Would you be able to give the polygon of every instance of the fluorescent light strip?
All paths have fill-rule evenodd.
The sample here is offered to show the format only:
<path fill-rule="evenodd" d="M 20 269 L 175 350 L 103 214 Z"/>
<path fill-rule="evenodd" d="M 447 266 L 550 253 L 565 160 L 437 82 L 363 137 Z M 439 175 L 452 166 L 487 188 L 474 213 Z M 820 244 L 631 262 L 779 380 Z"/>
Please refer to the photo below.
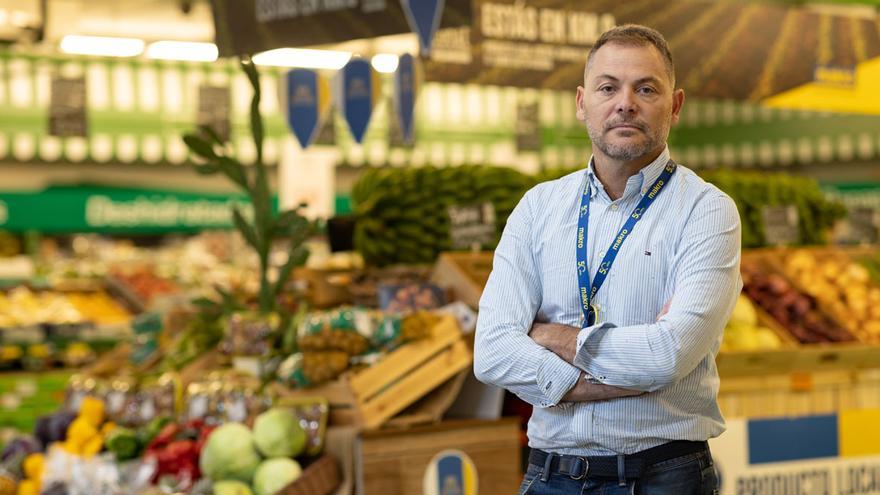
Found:
<path fill-rule="evenodd" d="M 63 52 L 71 54 L 116 57 L 133 57 L 141 54 L 144 50 L 144 42 L 142 39 L 72 35 L 65 35 L 61 42 L 60 47 Z"/>
<path fill-rule="evenodd" d="M 155 59 L 185 61 L 193 61 L 212 62 L 217 60 L 218 56 L 218 50 L 216 45 L 212 43 L 172 41 L 158 41 L 150 44 L 147 49 L 146 54 L 148 58 Z"/>
<path fill-rule="evenodd" d="M 399 59 L 398 55 L 381 53 L 372 57 L 371 62 L 372 67 L 378 72 L 383 73 L 392 73 L 396 71 L 399 63 Z"/>
<path fill-rule="evenodd" d="M 337 70 L 343 67 L 350 59 L 352 55 L 350 52 L 307 49 L 281 48 L 264 52 L 254 55 L 253 62 L 258 65 L 263 65 L 285 67 L 294 67 L 320 69 L 330 69 Z"/>

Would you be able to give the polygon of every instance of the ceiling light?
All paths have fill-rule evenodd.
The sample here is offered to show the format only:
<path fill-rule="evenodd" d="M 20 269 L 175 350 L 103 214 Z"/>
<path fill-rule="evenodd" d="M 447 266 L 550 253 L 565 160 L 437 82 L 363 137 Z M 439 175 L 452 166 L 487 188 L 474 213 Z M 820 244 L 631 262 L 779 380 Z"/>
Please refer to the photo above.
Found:
<path fill-rule="evenodd" d="M 213 62 L 217 60 L 218 56 L 218 50 L 216 45 L 211 43 L 174 41 L 158 41 L 150 44 L 147 49 L 146 54 L 147 58 L 168 60 Z"/>
<path fill-rule="evenodd" d="M 144 42 L 142 39 L 72 35 L 67 35 L 62 39 L 60 47 L 63 52 L 71 54 L 117 57 L 131 57 L 139 55 L 144 51 Z"/>
<path fill-rule="evenodd" d="M 320 69 L 332 69 L 337 70 L 343 67 L 350 59 L 352 55 L 350 52 L 323 50 L 305 49 L 281 48 L 264 52 L 254 55 L 253 62 L 258 65 L 264 65 L 286 67 L 294 67 Z"/>
<path fill-rule="evenodd" d="M 383 73 L 392 73 L 396 71 L 399 63 L 399 59 L 398 55 L 381 53 L 372 57 L 371 62 L 372 67 L 378 72 Z"/>

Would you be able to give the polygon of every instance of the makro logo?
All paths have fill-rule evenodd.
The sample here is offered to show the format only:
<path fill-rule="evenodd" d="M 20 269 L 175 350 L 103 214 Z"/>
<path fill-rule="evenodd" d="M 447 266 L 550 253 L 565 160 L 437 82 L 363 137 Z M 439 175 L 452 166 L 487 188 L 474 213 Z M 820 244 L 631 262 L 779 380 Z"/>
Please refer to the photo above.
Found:
<path fill-rule="evenodd" d="M 648 195 L 649 198 L 654 198 L 659 191 L 663 186 L 665 182 L 661 180 L 657 182 L 657 183 L 653 188 Z"/>
<path fill-rule="evenodd" d="M 6 203 L 2 201 L 0 201 L 0 225 L 4 225 L 7 223 L 8 219 L 8 209 Z"/>
<path fill-rule="evenodd" d="M 612 247 L 612 250 L 617 251 L 628 234 L 629 233 L 628 229 L 623 229 L 620 233 Z"/>
<path fill-rule="evenodd" d="M 577 244 L 578 250 L 583 249 L 584 245 L 584 228 L 580 227 L 578 230 Z"/>

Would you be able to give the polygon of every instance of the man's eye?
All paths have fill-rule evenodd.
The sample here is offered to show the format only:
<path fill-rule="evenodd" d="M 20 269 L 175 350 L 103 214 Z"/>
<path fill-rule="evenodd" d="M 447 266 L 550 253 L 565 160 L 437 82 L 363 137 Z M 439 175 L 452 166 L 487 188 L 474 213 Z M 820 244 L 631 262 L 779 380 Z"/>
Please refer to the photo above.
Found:
<path fill-rule="evenodd" d="M 609 94 L 613 92 L 614 91 L 613 87 L 609 86 L 603 86 L 599 88 L 599 92 L 606 94 Z"/>
<path fill-rule="evenodd" d="M 639 92 L 643 94 L 655 94 L 656 90 L 654 88 L 650 87 L 643 87 L 639 89 Z"/>

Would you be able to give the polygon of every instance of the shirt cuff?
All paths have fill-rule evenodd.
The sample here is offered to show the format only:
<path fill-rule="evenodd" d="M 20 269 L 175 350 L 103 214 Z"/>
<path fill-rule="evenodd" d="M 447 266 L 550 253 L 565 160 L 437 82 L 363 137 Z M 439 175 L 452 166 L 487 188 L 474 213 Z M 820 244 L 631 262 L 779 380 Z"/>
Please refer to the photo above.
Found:
<path fill-rule="evenodd" d="M 575 385 L 580 375 L 581 371 L 548 350 L 544 356 L 537 372 L 536 381 L 544 397 L 540 404 L 540 407 L 552 407 L 558 405 L 562 399 Z"/>
<path fill-rule="evenodd" d="M 605 376 L 600 376 L 589 371 L 589 366 L 592 361 L 593 357 L 588 348 L 587 343 L 590 336 L 594 334 L 600 336 L 601 332 L 597 331 L 614 328 L 614 324 L 606 322 L 583 328 L 580 330 L 576 339 L 576 352 L 573 360 L 575 365 L 579 368 L 583 370 L 591 376 L 597 381 L 602 382 L 605 380 Z"/>
<path fill-rule="evenodd" d="M 652 377 L 639 373 L 627 372 L 623 369 L 616 372 L 601 362 L 597 353 L 602 337 L 617 326 L 613 324 L 606 322 L 589 327 L 583 328 L 579 333 L 576 339 L 577 350 L 573 361 L 574 365 L 596 381 L 603 384 L 625 388 L 632 388 L 643 390 L 652 385 L 655 381 Z"/>

